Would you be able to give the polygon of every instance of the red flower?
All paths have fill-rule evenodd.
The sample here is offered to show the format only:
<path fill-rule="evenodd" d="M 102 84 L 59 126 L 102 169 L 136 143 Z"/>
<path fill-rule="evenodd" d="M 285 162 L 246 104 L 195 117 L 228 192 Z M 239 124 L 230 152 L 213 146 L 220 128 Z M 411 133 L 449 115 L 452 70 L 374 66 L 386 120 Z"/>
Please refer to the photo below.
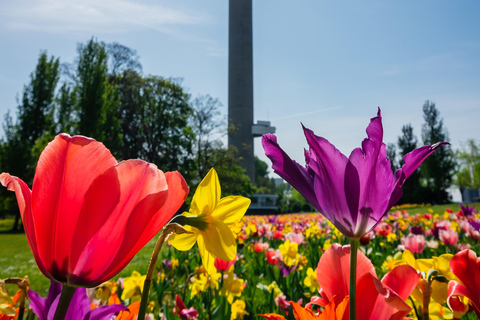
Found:
<path fill-rule="evenodd" d="M 356 297 L 357 319 L 361 320 L 382 319 L 400 319 L 408 314 L 411 309 L 405 302 L 417 284 L 420 278 L 419 274 L 411 266 L 407 265 L 398 266 L 384 276 L 381 281 L 377 279 L 376 273 L 374 267 L 369 259 L 360 251 L 358 250 L 356 288 L 357 288 Z M 350 246 L 342 246 L 335 243 L 321 256 L 317 269 L 317 277 L 321 288 L 320 293 L 321 297 L 314 297 L 307 307 L 310 308 L 312 304 L 327 306 L 331 299 L 335 297 L 338 301 L 342 301 L 349 294 L 350 252 Z"/>
<path fill-rule="evenodd" d="M 230 270 L 230 269 L 235 263 L 238 259 L 238 257 L 230 261 L 226 261 L 221 259 L 217 257 L 215 257 L 215 261 L 214 263 L 215 267 L 219 272 L 226 271 Z"/>
<path fill-rule="evenodd" d="M 275 250 L 271 249 L 267 249 L 269 250 L 265 251 L 265 255 L 268 263 L 273 264 L 277 264 L 278 262 L 278 258 L 277 258 Z"/>
<path fill-rule="evenodd" d="M 450 261 L 450 269 L 459 279 L 463 283 L 460 283 L 454 280 L 450 281 L 448 285 L 448 295 L 447 302 L 452 309 L 453 310 L 457 310 L 456 296 L 462 296 L 466 297 L 470 300 L 476 314 L 480 319 L 480 258 L 478 258 L 475 252 L 471 250 L 464 250 L 454 255 L 454 256 Z"/>
<path fill-rule="evenodd" d="M 157 234 L 179 208 L 188 193 L 188 188 L 182 176 L 177 172 L 162 173 L 155 165 L 139 160 L 129 160 L 118 163 L 104 145 L 90 138 L 61 134 L 49 143 L 39 159 L 31 191 L 22 180 L 7 173 L 0 174 L 0 182 L 10 190 L 15 191 L 28 242 L 39 268 L 45 276 L 55 281 L 72 286 L 94 287 L 113 277 L 124 268 L 138 251 L 152 238 Z"/>

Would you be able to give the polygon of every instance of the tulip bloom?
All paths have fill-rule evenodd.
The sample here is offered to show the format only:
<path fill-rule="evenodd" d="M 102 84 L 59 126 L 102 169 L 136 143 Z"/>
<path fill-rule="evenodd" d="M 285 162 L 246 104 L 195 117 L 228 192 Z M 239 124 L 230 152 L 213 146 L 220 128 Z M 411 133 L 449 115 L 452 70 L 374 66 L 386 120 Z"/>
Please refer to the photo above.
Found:
<path fill-rule="evenodd" d="M 420 275 L 410 265 L 399 266 L 390 271 L 381 281 L 377 279 L 375 268 L 369 259 L 362 253 L 358 251 L 357 272 L 356 283 L 357 281 L 356 309 L 358 319 L 399 319 L 408 314 L 411 309 L 405 302 L 420 280 Z M 344 246 L 334 243 L 321 257 L 317 267 L 317 278 L 320 285 L 320 293 L 321 297 L 314 297 L 309 305 L 308 303 L 306 308 L 310 308 L 312 304 L 326 306 L 333 297 L 341 301 L 349 294 L 349 280 L 350 267 L 349 263 L 350 257 L 350 246 Z"/>
<path fill-rule="evenodd" d="M 413 253 L 417 253 L 418 254 L 422 252 L 426 246 L 426 240 L 424 236 L 422 235 L 418 235 L 410 234 L 406 237 L 401 237 L 401 242 L 405 249 L 409 250 Z"/>
<path fill-rule="evenodd" d="M 439 230 L 439 238 L 445 245 L 449 246 L 454 245 L 457 243 L 458 239 L 458 233 L 452 229 L 450 228 L 446 229 L 448 230 Z"/>
<path fill-rule="evenodd" d="M 480 318 L 480 258 L 478 258 L 475 252 L 471 250 L 464 250 L 454 255 L 454 256 L 450 261 L 450 267 L 452 272 L 458 277 L 461 282 L 453 280 L 448 283 L 448 297 L 447 302 L 453 311 L 458 308 L 454 305 L 456 301 L 456 296 L 463 296 L 469 299 L 474 310 L 478 318 Z"/>
<path fill-rule="evenodd" d="M 306 167 L 300 165 L 289 157 L 280 147 L 275 136 L 271 134 L 267 134 L 262 137 L 262 143 L 266 154 L 272 162 L 274 171 L 296 189 L 318 210 L 328 219 L 348 238 L 359 239 L 365 234 L 374 228 L 388 211 L 402 197 L 402 188 L 405 181 L 418 167 L 426 158 L 445 142 L 419 148 L 404 156 L 404 165 L 393 174 L 391 170 L 390 162 L 386 155 L 386 145 L 382 142 L 383 136 L 380 108 L 376 117 L 372 118 L 366 130 L 368 138 L 363 141 L 362 148 L 354 149 L 348 159 L 324 138 L 314 135 L 313 131 L 304 127 L 304 132 L 310 149 L 305 151 Z"/>
<path fill-rule="evenodd" d="M 188 187 L 179 172 L 162 173 L 155 165 L 139 160 L 129 160 L 118 163 L 106 147 L 93 139 L 80 136 L 71 137 L 66 134 L 60 134 L 46 146 L 39 159 L 31 191 L 21 179 L 6 173 L 0 174 L 0 182 L 10 190 L 15 191 L 28 242 L 41 272 L 50 279 L 74 287 L 95 287 L 110 279 L 122 270 L 142 247 L 160 231 L 182 204 L 188 192 Z"/>
<path fill-rule="evenodd" d="M 85 287 L 78 290 L 76 290 L 71 302 L 71 306 L 65 318 L 65 319 L 76 320 L 99 320 L 110 319 L 116 313 L 128 309 L 124 305 L 120 304 L 101 306 L 91 310 L 90 301 L 87 295 Z M 51 281 L 51 285 L 48 294 L 47 298 L 42 298 L 37 293 L 32 290 L 29 290 L 28 295 L 30 302 L 30 307 L 34 313 L 38 316 L 39 320 L 51 320 L 57 308 L 62 290 L 62 286 L 58 283 Z"/>

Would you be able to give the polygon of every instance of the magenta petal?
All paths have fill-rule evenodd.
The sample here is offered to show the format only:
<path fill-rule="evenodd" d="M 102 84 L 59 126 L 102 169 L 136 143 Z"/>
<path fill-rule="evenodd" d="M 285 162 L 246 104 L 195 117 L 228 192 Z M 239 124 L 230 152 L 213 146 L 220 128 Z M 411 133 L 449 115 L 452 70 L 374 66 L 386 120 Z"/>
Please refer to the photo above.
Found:
<path fill-rule="evenodd" d="M 447 142 L 439 142 L 432 145 L 427 145 L 416 149 L 409 153 L 404 156 L 403 162 L 404 162 L 401 169 L 404 174 L 406 179 L 418 168 L 425 159 L 437 149 L 441 146 L 450 144 Z M 402 184 L 403 186 L 403 181 Z"/>
<path fill-rule="evenodd" d="M 267 134 L 262 137 L 262 143 L 266 155 L 272 162 L 272 167 L 277 174 L 290 184 L 305 197 L 307 201 L 311 204 L 318 210 L 322 212 L 321 208 L 317 200 L 314 190 L 314 186 L 313 177 L 309 174 L 308 170 L 297 163 L 290 158 L 277 143 L 276 135 L 271 134 Z"/>
<path fill-rule="evenodd" d="M 110 320 L 115 313 L 122 311 L 128 310 L 128 308 L 123 305 L 119 304 L 115 304 L 113 305 L 107 305 L 98 307 L 88 312 L 84 319 L 82 320 Z"/>

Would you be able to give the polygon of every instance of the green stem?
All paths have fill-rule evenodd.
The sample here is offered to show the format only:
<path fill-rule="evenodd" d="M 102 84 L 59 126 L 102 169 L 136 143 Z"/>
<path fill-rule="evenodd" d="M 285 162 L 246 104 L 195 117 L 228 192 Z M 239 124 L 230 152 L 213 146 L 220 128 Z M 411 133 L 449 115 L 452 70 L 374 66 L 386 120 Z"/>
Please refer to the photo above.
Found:
<path fill-rule="evenodd" d="M 351 243 L 350 264 L 350 275 L 349 298 L 349 308 L 350 320 L 356 320 L 356 284 L 357 262 L 357 253 L 358 249 L 359 241 L 358 239 L 351 239 Z"/>
<path fill-rule="evenodd" d="M 151 257 L 150 263 L 147 271 L 146 278 L 144 284 L 140 306 L 137 320 L 138 319 L 145 319 L 146 308 L 148 301 L 149 293 L 151 282 L 152 275 L 158 259 L 158 256 L 165 240 L 172 234 L 175 233 L 179 234 L 186 233 L 193 233 L 187 231 L 182 227 L 178 223 L 177 225 L 180 216 L 175 217 L 164 228 L 158 239 Z"/>
<path fill-rule="evenodd" d="M 54 316 L 53 320 L 64 320 L 68 310 L 71 301 L 76 289 L 75 287 L 71 287 L 67 285 L 62 284 L 62 290 L 58 305 Z"/>
<path fill-rule="evenodd" d="M 159 253 L 162 246 L 166 238 L 170 233 L 166 233 L 164 229 L 158 239 L 153 252 L 151 258 L 144 283 L 141 300 L 138 316 L 138 319 L 145 319 L 146 308 L 147 306 L 152 275 L 157 262 Z"/>

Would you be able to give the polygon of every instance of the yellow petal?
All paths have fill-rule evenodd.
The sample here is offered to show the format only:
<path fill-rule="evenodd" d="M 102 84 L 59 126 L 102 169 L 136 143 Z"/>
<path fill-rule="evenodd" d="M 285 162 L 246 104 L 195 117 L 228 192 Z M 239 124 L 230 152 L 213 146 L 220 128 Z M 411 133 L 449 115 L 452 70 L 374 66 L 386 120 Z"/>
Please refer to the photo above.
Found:
<path fill-rule="evenodd" d="M 193 246 L 197 240 L 198 235 L 199 233 L 198 229 L 191 227 L 187 225 L 183 227 L 188 231 L 192 231 L 195 233 L 191 234 L 173 234 L 168 237 L 168 242 L 178 250 L 185 251 L 190 250 Z"/>
<path fill-rule="evenodd" d="M 206 271 L 211 275 L 215 273 L 216 272 L 216 268 L 214 264 L 215 260 L 215 256 L 210 252 L 206 249 L 205 243 L 204 240 L 203 235 L 200 234 L 198 237 L 197 242 L 199 250 L 203 265 L 204 266 Z"/>
<path fill-rule="evenodd" d="M 212 168 L 200 183 L 197 188 L 192 201 L 190 211 L 192 213 L 199 215 L 203 213 L 211 213 L 214 209 L 220 199 L 221 194 L 221 190 L 219 180 L 216 171 Z"/>
<path fill-rule="evenodd" d="M 216 208 L 212 213 L 212 217 L 216 220 L 222 221 L 228 226 L 230 226 L 241 220 L 245 214 L 250 204 L 251 200 L 245 197 L 239 196 L 228 196 L 221 199 L 217 204 Z"/>
<path fill-rule="evenodd" d="M 434 260 L 432 259 L 419 259 L 415 262 L 417 262 L 419 268 L 418 270 L 427 274 L 428 274 L 429 270 L 434 269 Z"/>
<path fill-rule="evenodd" d="M 206 249 L 215 256 L 223 260 L 228 261 L 233 260 L 236 256 L 236 249 L 237 247 L 234 236 L 231 230 L 223 222 L 219 221 L 214 221 L 209 225 L 209 229 L 205 232 L 202 232 L 203 240 L 205 244 Z"/>

